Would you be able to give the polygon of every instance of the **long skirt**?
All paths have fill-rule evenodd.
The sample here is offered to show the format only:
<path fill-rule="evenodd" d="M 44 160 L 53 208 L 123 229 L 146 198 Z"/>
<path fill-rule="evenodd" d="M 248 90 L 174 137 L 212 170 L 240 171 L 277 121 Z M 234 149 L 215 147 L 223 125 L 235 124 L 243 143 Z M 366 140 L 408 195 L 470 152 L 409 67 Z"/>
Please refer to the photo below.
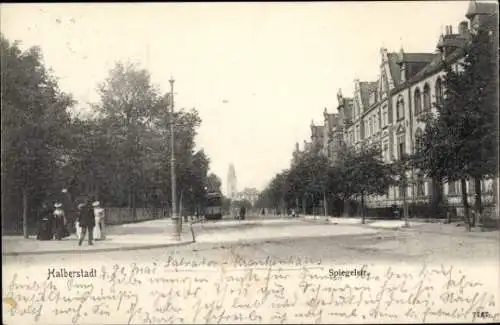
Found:
<path fill-rule="evenodd" d="M 50 240 L 53 238 L 53 234 L 51 224 L 49 219 L 43 218 L 40 222 L 38 227 L 37 238 L 39 240 Z"/>
<path fill-rule="evenodd" d="M 78 239 L 80 239 L 82 235 L 82 226 L 81 228 L 80 224 L 78 220 L 75 222 L 76 234 Z"/>
<path fill-rule="evenodd" d="M 60 217 L 56 217 L 55 219 L 54 217 L 54 235 L 55 239 L 59 240 L 68 236 L 69 234 L 66 228 L 64 221 L 64 219 Z"/>
<path fill-rule="evenodd" d="M 94 240 L 100 240 L 104 238 L 102 238 L 101 225 L 101 218 L 99 217 L 95 217 L 95 226 L 93 229 L 93 236 Z"/>

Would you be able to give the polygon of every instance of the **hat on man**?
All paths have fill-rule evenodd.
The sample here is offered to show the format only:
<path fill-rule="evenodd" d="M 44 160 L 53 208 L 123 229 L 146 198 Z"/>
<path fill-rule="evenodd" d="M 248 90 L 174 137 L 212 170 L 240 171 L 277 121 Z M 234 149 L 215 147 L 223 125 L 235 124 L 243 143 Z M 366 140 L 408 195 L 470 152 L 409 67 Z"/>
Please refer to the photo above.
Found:
<path fill-rule="evenodd" d="M 57 201 L 54 205 L 55 208 L 59 208 L 62 207 L 62 204 L 58 202 Z"/>
<path fill-rule="evenodd" d="M 96 202 L 93 202 L 92 206 L 95 207 L 96 207 L 100 206 L 100 202 L 98 201 L 94 201 Z"/>
<path fill-rule="evenodd" d="M 85 204 L 83 203 L 79 203 L 77 207 L 80 209 L 84 208 L 85 206 Z"/>

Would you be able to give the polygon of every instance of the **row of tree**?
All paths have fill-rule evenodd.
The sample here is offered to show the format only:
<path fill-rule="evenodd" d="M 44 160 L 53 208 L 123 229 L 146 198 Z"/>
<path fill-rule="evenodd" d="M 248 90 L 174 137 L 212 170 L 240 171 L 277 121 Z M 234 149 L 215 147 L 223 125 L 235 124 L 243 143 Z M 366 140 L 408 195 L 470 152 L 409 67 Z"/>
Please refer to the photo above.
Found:
<path fill-rule="evenodd" d="M 283 171 L 276 175 L 259 197 L 256 206 L 285 210 L 293 208 L 305 212 L 316 206 L 321 202 L 325 211 L 329 211 L 328 202 L 332 202 L 335 206 L 332 210 L 339 214 L 343 212 L 344 202 L 359 199 L 363 205 L 367 196 L 386 194 L 390 186 L 398 182 L 395 172 L 395 165 L 384 163 L 379 146 L 375 146 L 347 147 L 342 148 L 335 162 L 331 162 L 328 158 L 324 156 L 318 147 L 314 147 L 302 153 L 289 169 Z M 362 213 L 363 221 L 366 214 Z"/>
<path fill-rule="evenodd" d="M 5 226 L 10 224 L 19 225 L 23 219 L 26 233 L 28 221 L 36 221 L 38 207 L 44 201 L 61 200 L 61 189 L 67 188 L 72 202 L 80 196 L 88 196 L 98 199 L 108 206 L 119 207 L 150 207 L 171 206 L 170 159 L 170 123 L 174 123 L 178 205 L 193 211 L 202 203 L 207 191 L 220 191 L 221 180 L 214 174 L 208 174 L 210 159 L 203 150 L 195 150 L 195 136 L 201 120 L 196 110 L 177 110 L 173 116 L 169 112 L 170 94 L 161 94 L 156 86 L 152 84 L 149 72 L 129 63 L 118 62 L 110 71 L 108 77 L 98 88 L 100 101 L 91 108 L 96 113 L 91 119 L 71 115 L 69 110 L 77 104 L 72 97 L 59 89 L 57 80 L 44 65 L 40 48 L 34 47 L 22 52 L 17 42 L 11 43 L 2 34 L 1 41 L 2 69 L 2 219 Z"/>
<path fill-rule="evenodd" d="M 414 181 L 410 171 L 420 171 L 438 185 L 433 197 L 433 208 L 436 213 L 442 201 L 442 183 L 460 181 L 463 205 L 466 222 L 469 227 L 474 225 L 476 219 L 470 217 L 470 213 L 466 185 L 469 180 L 475 181 L 475 205 L 476 215 L 482 214 L 481 187 L 481 180 L 498 177 L 498 46 L 495 36 L 486 29 L 480 29 L 467 46 L 465 58 L 458 70 L 453 69 L 449 62 L 442 62 L 445 73 L 445 90 L 443 100 L 436 105 L 435 113 L 429 112 L 421 117 L 426 126 L 422 136 L 415 140 L 417 145 L 413 154 L 404 156 L 391 163 L 383 163 L 379 146 L 340 149 L 337 160 L 331 162 L 316 148 L 303 152 L 296 162 L 288 169 L 277 174 L 260 196 L 257 205 L 261 207 L 273 207 L 300 208 L 304 211 L 322 201 L 326 212 L 326 202 L 337 202 L 340 208 L 344 202 L 353 199 L 360 201 L 364 221 L 364 201 L 367 196 L 386 194 L 390 186 L 402 187 L 405 195 L 407 187 Z"/>

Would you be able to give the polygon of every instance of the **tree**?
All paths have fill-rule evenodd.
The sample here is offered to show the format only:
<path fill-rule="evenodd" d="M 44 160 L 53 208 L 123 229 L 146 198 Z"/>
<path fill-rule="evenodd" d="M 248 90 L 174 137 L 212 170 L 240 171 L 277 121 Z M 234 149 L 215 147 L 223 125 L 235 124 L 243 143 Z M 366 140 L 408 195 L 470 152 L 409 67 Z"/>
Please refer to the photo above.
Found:
<path fill-rule="evenodd" d="M 156 88 L 151 84 L 150 75 L 145 69 L 139 69 L 135 64 L 118 62 L 111 70 L 106 81 L 99 86 L 100 103 L 94 106 L 98 111 L 103 122 L 108 128 L 111 142 L 115 144 L 115 152 L 118 164 L 116 172 L 123 175 L 128 197 L 128 206 L 135 210 L 137 193 L 143 175 L 140 161 L 147 158 L 144 153 L 144 143 L 141 141 L 149 126 L 153 124 L 155 120 L 160 119 L 160 97 Z"/>
<path fill-rule="evenodd" d="M 481 213 L 481 179 L 497 175 L 497 163 L 498 131 L 495 124 L 498 112 L 498 103 L 496 96 L 498 81 L 494 76 L 496 55 L 493 51 L 492 41 L 488 31 L 484 29 L 480 29 L 477 34 L 472 36 L 472 41 L 467 47 L 464 63 L 459 65 L 463 70 L 458 72 L 452 69 L 450 62 L 443 61 L 445 76 L 445 94 L 442 104 L 435 105 L 437 114 L 428 113 L 424 118 L 426 125 L 425 131 L 420 139 L 417 139 L 420 144 L 414 157 L 415 165 L 423 171 L 430 177 L 449 182 L 460 180 L 465 219 L 469 231 L 475 220 L 470 219 L 470 210 L 467 195 L 467 180 L 475 180 L 476 206 L 477 212 Z"/>
<path fill-rule="evenodd" d="M 206 181 L 206 185 L 208 192 L 221 192 L 221 180 L 216 174 L 212 173 L 210 173 L 207 177 Z"/>
<path fill-rule="evenodd" d="M 301 155 L 296 164 L 292 167 L 287 180 L 289 184 L 290 189 L 295 190 L 295 193 L 301 194 L 303 199 L 310 197 L 313 206 L 318 204 L 320 200 L 323 200 L 325 216 L 327 213 L 327 195 L 329 182 L 328 181 L 328 174 L 330 166 L 328 159 L 317 150 L 310 150 Z"/>
<path fill-rule="evenodd" d="M 23 53 L 16 42 L 12 44 L 1 34 L 2 80 L 2 88 L 1 92 L 2 104 L 2 216 L 14 216 L 18 215 L 17 211 L 22 211 L 23 228 L 24 236 L 28 237 L 28 215 L 37 216 L 36 211 L 32 207 L 36 207 L 44 200 L 52 196 L 56 196 L 61 190 L 59 166 L 64 165 L 64 146 L 68 133 L 69 115 L 66 109 L 74 104 L 72 98 L 59 90 L 56 79 L 44 66 L 41 52 L 39 48 L 33 47 Z M 17 198 L 22 198 L 20 203 Z"/>
<path fill-rule="evenodd" d="M 364 201 L 367 195 L 381 195 L 386 193 L 389 187 L 393 182 L 390 166 L 387 165 L 382 161 L 380 148 L 373 146 L 363 146 L 358 149 L 354 147 L 349 148 L 345 148 L 339 156 L 338 165 L 339 170 L 338 174 L 341 187 L 339 191 L 345 199 L 360 197 L 361 203 L 362 223 L 365 223 L 365 207 Z"/>

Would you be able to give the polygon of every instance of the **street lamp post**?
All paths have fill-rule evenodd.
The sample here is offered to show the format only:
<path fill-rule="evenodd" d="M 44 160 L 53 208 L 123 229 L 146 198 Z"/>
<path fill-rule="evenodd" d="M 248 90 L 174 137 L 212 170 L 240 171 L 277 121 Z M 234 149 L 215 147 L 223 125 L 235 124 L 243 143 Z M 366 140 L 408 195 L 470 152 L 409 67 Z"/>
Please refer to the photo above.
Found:
<path fill-rule="evenodd" d="M 174 229 L 173 239 L 180 242 L 181 229 L 181 225 L 180 220 L 177 214 L 176 201 L 176 185 L 175 162 L 175 147 L 174 124 L 174 81 L 173 77 L 169 80 L 171 89 L 170 98 L 171 100 L 170 105 L 171 109 L 170 114 L 170 128 L 171 138 L 170 136 L 171 144 L 171 180 L 172 214 L 172 218 Z"/>

